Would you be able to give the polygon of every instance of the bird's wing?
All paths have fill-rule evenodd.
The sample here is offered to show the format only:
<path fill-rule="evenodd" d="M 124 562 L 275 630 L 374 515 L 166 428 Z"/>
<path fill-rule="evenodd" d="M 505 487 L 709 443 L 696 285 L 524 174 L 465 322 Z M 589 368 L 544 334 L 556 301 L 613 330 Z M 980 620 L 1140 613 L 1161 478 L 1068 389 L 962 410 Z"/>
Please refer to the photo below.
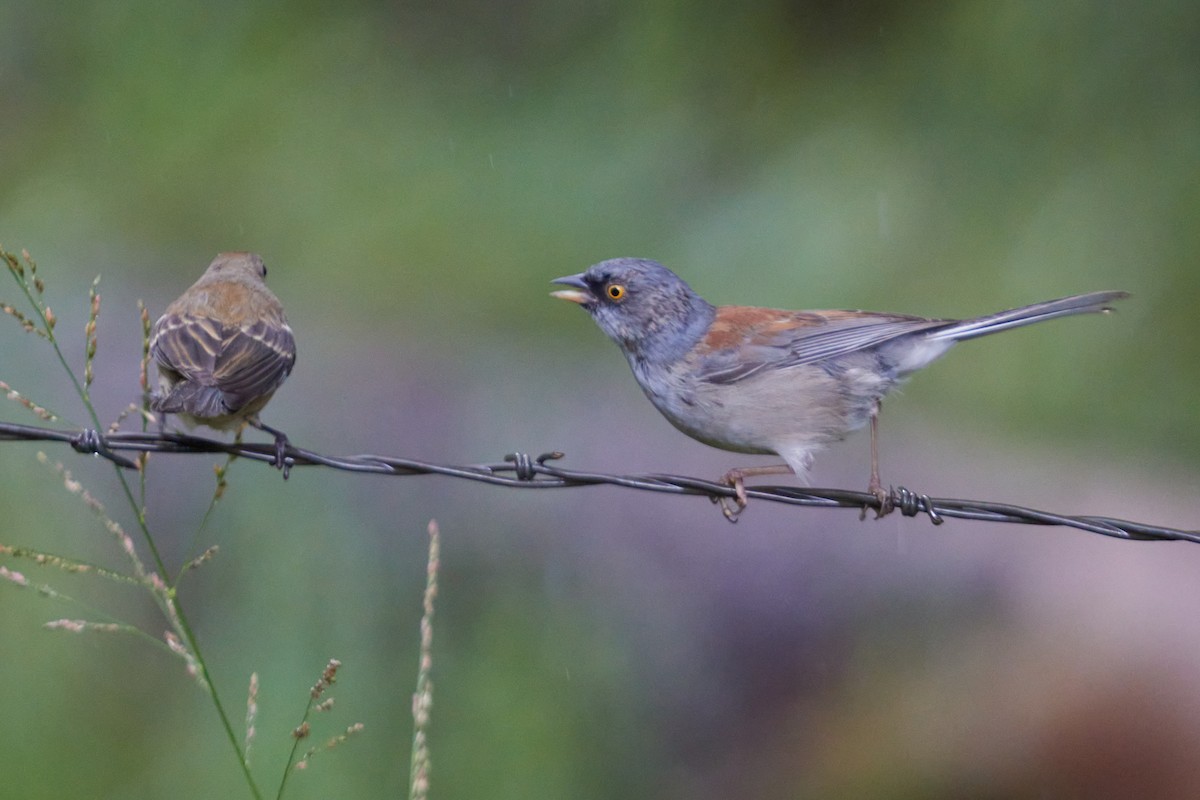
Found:
<path fill-rule="evenodd" d="M 196 384 L 215 387 L 222 392 L 224 406 L 234 412 L 256 398 L 272 393 L 290 373 L 295 361 L 295 345 L 291 328 L 282 320 L 264 320 L 241 326 L 228 325 L 210 317 L 187 314 L 167 314 L 157 322 L 152 336 L 151 351 L 158 363 Z"/>
<path fill-rule="evenodd" d="M 706 337 L 697 348 L 700 353 L 700 377 L 707 382 L 721 384 L 734 383 L 766 370 L 780 369 L 819 362 L 872 347 L 903 335 L 947 325 L 950 321 L 900 315 L 855 311 L 788 311 L 740 306 L 718 307 L 717 315 Z"/>
<path fill-rule="evenodd" d="M 212 385 L 216 361 L 226 334 L 225 326 L 212 318 L 183 314 L 167 313 L 157 321 L 152 332 L 150 348 L 151 354 L 159 365 L 179 374 L 185 379 L 204 385 Z"/>
<path fill-rule="evenodd" d="M 213 375 L 216 386 L 221 389 L 231 410 L 236 410 L 256 399 L 274 392 L 289 375 L 295 362 L 296 353 L 293 333 L 286 323 L 276 323 L 260 320 L 254 324 L 230 329 L 217 358 Z"/>

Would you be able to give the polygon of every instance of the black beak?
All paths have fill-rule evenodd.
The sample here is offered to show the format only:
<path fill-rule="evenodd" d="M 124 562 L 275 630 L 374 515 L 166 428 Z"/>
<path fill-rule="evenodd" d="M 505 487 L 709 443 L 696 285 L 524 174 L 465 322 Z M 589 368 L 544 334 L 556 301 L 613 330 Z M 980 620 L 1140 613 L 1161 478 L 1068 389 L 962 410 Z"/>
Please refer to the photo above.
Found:
<path fill-rule="evenodd" d="M 596 300 L 588 284 L 584 279 L 583 273 L 561 277 L 550 282 L 573 287 L 572 289 L 552 292 L 551 296 L 582 305 L 592 303 Z"/>

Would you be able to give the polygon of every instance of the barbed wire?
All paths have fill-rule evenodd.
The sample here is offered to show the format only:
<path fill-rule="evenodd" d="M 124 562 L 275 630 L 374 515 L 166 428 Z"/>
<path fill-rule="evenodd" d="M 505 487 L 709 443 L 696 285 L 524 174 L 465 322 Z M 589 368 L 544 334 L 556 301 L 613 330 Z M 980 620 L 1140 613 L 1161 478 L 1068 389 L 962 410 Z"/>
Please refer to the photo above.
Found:
<path fill-rule="evenodd" d="M 548 452 L 534 457 L 524 453 L 508 453 L 501 462 L 459 466 L 438 464 L 397 457 L 371 454 L 331 457 L 289 444 L 286 449 L 285 477 L 291 467 L 321 466 L 348 472 L 398 476 L 439 475 L 512 488 L 531 489 L 573 488 L 602 485 L 669 494 L 708 496 L 713 502 L 736 495 L 728 484 L 691 477 L 665 474 L 620 475 L 568 469 L 552 464 L 565 456 L 559 451 Z M 1115 538 L 1137 541 L 1184 541 L 1200 543 L 1200 531 L 1175 529 L 1101 516 L 1068 516 L 997 502 L 932 497 L 897 486 L 884 501 L 870 493 L 850 490 L 783 486 L 746 486 L 745 491 L 748 498 L 797 506 L 883 511 L 895 510 L 908 517 L 924 515 L 937 526 L 949 518 L 1037 525 L 1064 526 Z M 124 468 L 137 469 L 137 463 L 119 453 L 223 454 L 271 464 L 275 461 L 275 443 L 226 442 L 175 432 L 100 432 L 93 429 L 65 430 L 0 422 L 0 441 L 49 441 L 65 443 L 78 452 L 104 458 Z"/>

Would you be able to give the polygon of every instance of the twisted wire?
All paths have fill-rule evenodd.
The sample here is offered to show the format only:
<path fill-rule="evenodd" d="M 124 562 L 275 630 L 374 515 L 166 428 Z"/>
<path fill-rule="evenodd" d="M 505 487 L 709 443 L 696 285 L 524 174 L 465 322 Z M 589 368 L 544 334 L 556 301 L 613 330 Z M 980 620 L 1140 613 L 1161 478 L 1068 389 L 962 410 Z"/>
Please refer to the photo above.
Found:
<path fill-rule="evenodd" d="M 501 462 L 458 466 L 432 463 L 392 456 L 369 454 L 343 456 L 325 455 L 289 444 L 286 450 L 288 467 L 320 466 L 347 472 L 397 476 L 436 475 L 513 488 L 546 489 L 607 485 L 658 493 L 705 496 L 713 500 L 735 497 L 732 486 L 694 477 L 665 474 L 620 475 L 569 469 L 553 464 L 565 456 L 556 450 L 535 457 L 520 452 L 507 454 Z M 949 518 L 995 522 L 1068 527 L 1115 538 L 1137 541 L 1184 541 L 1200 543 L 1200 531 L 1176 529 L 1102 516 L 1069 516 L 998 502 L 932 497 L 897 486 L 883 501 L 871 493 L 838 489 L 780 486 L 748 486 L 745 491 L 748 498 L 796 506 L 884 511 L 895 510 L 908 517 L 926 515 L 932 524 L 939 525 Z M 102 457 L 124 468 L 136 469 L 138 464 L 120 453 L 224 454 L 271 464 L 275 457 L 275 444 L 225 442 L 176 432 L 100 432 L 93 429 L 64 430 L 0 422 L 0 441 L 49 441 L 65 443 L 78 452 Z"/>

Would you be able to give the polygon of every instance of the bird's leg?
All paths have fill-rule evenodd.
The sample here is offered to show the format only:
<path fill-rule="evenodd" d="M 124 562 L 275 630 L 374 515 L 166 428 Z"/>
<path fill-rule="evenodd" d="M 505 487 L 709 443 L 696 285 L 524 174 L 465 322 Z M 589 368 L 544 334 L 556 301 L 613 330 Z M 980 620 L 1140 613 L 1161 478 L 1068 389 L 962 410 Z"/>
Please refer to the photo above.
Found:
<path fill-rule="evenodd" d="M 878 419 L 881 409 L 881 400 L 876 400 L 870 413 L 870 438 L 871 466 L 867 492 L 875 496 L 879 502 L 879 507 L 876 511 L 876 519 L 886 515 L 893 510 L 890 492 L 884 490 L 880 479 L 879 470 L 878 445 Z M 861 516 L 865 516 L 866 510 L 865 505 Z"/>
<path fill-rule="evenodd" d="M 881 408 L 881 403 L 877 400 L 874 404 L 869 416 L 870 430 L 870 474 L 867 491 L 877 497 L 881 496 L 883 490 L 879 472 L 878 445 L 878 418 Z"/>
<path fill-rule="evenodd" d="M 284 480 L 288 478 L 291 466 L 286 459 L 286 451 L 290 443 L 288 437 L 281 431 L 261 422 L 257 415 L 247 418 L 247 423 L 256 428 L 272 435 L 275 439 L 275 452 L 272 464 L 283 472 Z"/>
<path fill-rule="evenodd" d="M 732 503 L 728 497 L 723 496 L 709 498 L 719 505 L 724 516 L 731 522 L 736 523 L 738 516 L 749 505 L 744 484 L 744 478 L 764 475 L 783 474 L 794 474 L 794 470 L 787 464 L 777 464 L 755 467 L 748 467 L 731 469 L 720 479 L 720 483 L 725 483 L 733 488 L 735 494 Z"/>

